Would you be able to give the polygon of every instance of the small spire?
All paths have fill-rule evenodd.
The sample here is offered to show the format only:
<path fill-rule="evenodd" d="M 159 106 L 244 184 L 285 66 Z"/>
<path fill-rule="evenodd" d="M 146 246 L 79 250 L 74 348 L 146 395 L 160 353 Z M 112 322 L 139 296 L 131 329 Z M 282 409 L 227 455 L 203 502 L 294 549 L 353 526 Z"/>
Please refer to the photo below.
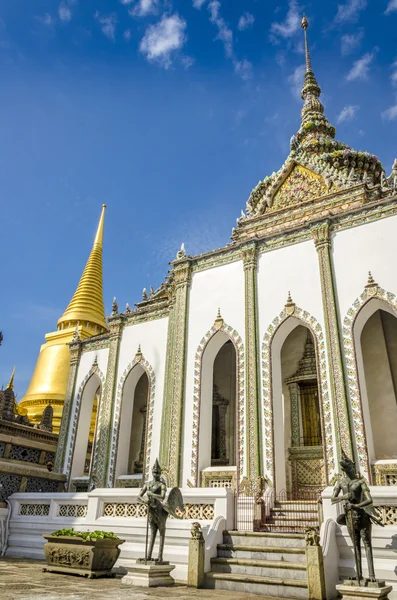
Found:
<path fill-rule="evenodd" d="M 217 316 L 214 323 L 216 328 L 218 329 L 222 327 L 224 322 L 223 318 L 221 314 L 220 308 L 218 308 Z"/>
<path fill-rule="evenodd" d="M 143 288 L 142 296 L 142 300 L 145 301 L 149 300 L 148 299 L 148 296 L 146 288 Z"/>
<path fill-rule="evenodd" d="M 177 252 L 176 259 L 181 259 L 186 257 L 186 252 L 184 243 L 182 243 L 179 251 Z"/>
<path fill-rule="evenodd" d="M 288 295 L 286 305 L 285 303 L 285 308 L 288 315 L 290 315 L 294 313 L 295 309 L 295 303 L 292 298 L 291 295 L 290 291 L 288 291 Z"/>
<path fill-rule="evenodd" d="M 307 33 L 308 23 L 306 16 L 303 16 L 301 25 L 304 31 L 305 49 L 306 67 L 303 87 L 302 90 L 302 99 L 304 100 L 304 104 L 301 115 L 302 123 L 311 120 L 312 117 L 318 116 L 323 114 L 324 108 L 319 99 L 321 93 L 321 89 L 318 84 L 312 69 Z"/>
<path fill-rule="evenodd" d="M 130 306 L 128 302 L 127 301 L 125 311 L 126 313 L 130 313 L 132 312 Z"/>
<path fill-rule="evenodd" d="M 308 44 L 307 31 L 308 25 L 308 21 L 305 15 L 303 15 L 301 26 L 304 30 L 305 49 L 306 67 L 306 72 L 312 72 L 311 60 L 310 55 Z"/>
<path fill-rule="evenodd" d="M 116 297 L 113 298 L 112 307 L 112 316 L 114 316 L 118 314 L 118 305 Z"/>
<path fill-rule="evenodd" d="M 6 389 L 9 389 L 14 390 L 14 379 L 16 368 L 16 366 L 14 366 L 9 382 L 6 387 Z"/>
<path fill-rule="evenodd" d="M 136 360 L 139 361 L 142 359 L 142 353 L 141 346 L 139 343 L 138 347 L 135 357 Z"/>
<path fill-rule="evenodd" d="M 365 287 L 368 288 L 376 287 L 378 285 L 375 281 L 372 275 L 371 271 L 369 271 L 368 274 L 368 278 L 367 283 Z"/>

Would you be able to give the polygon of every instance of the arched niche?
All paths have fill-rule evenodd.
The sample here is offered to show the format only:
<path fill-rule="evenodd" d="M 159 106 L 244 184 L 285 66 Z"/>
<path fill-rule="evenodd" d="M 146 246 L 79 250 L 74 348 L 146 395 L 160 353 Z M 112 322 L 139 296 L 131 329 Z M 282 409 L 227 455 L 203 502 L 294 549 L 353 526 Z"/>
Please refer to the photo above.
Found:
<path fill-rule="evenodd" d="M 356 352 L 356 362 L 360 389 L 369 464 L 382 460 L 397 460 L 397 454 L 396 432 L 397 428 L 397 313 L 394 308 L 384 301 L 378 298 L 372 298 L 361 308 L 356 317 L 353 328 L 354 345 Z"/>
<path fill-rule="evenodd" d="M 221 471 L 226 467 L 237 467 L 237 447 L 236 414 L 237 392 L 237 355 L 235 346 L 229 336 L 223 331 L 219 330 L 209 340 L 202 355 L 201 372 L 200 416 L 199 433 L 198 468 L 199 473 L 211 467 L 217 468 Z"/>
<path fill-rule="evenodd" d="M 72 480 L 76 477 L 84 476 L 85 470 L 85 464 L 87 457 L 87 445 L 89 441 L 91 423 L 95 398 L 101 398 L 101 381 L 96 373 L 92 373 L 84 385 L 79 400 L 80 403 L 78 415 L 78 422 L 75 437 L 72 464 L 71 463 L 70 479 Z M 90 455 L 93 456 L 93 451 Z"/>
<path fill-rule="evenodd" d="M 315 338 L 309 328 L 296 317 L 288 317 L 278 328 L 273 338 L 271 346 L 274 456 L 275 464 L 275 485 L 277 493 L 286 491 L 289 498 L 294 500 L 308 498 L 318 493 L 326 484 L 325 463 L 321 406 L 321 395 Z"/>
<path fill-rule="evenodd" d="M 137 363 L 130 371 L 126 378 L 123 386 L 121 402 L 121 412 L 119 422 L 119 427 L 116 469 L 116 479 L 121 476 L 130 475 L 139 475 L 143 476 L 145 460 L 147 428 L 148 406 L 150 391 L 150 384 L 148 374 L 141 364 Z"/>

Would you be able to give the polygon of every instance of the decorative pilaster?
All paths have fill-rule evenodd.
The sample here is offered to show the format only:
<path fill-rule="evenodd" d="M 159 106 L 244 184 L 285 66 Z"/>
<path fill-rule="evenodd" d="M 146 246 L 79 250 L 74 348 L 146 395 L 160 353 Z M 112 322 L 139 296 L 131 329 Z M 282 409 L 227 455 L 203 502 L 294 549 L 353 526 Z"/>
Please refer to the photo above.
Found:
<path fill-rule="evenodd" d="M 183 412 L 185 385 L 185 372 L 189 290 L 191 278 L 191 263 L 184 250 L 181 248 L 173 265 L 173 278 L 174 294 L 173 305 L 170 315 L 167 350 L 166 377 L 162 427 L 161 464 L 167 471 L 167 482 L 170 487 L 180 484 L 181 468 L 181 448 L 183 421 Z"/>
<path fill-rule="evenodd" d="M 93 450 L 93 458 L 92 469 L 90 475 L 90 479 L 95 482 L 95 487 L 106 487 L 108 465 L 111 449 L 113 404 L 114 406 L 116 391 L 116 382 L 119 351 L 122 331 L 125 318 L 121 314 L 117 314 L 117 305 L 114 300 L 112 307 L 112 315 L 108 318 L 109 328 L 109 351 L 105 384 L 105 388 L 99 408 L 97 429 L 98 433 Z"/>
<path fill-rule="evenodd" d="M 70 424 L 72 404 L 75 393 L 76 381 L 78 369 L 82 348 L 78 335 L 76 333 L 72 341 L 69 345 L 70 351 L 70 366 L 67 387 L 62 416 L 60 430 L 57 447 L 54 465 L 54 472 L 63 473 L 67 447 L 67 442 Z"/>
<path fill-rule="evenodd" d="M 334 420 L 336 427 L 336 449 L 338 456 L 343 448 L 348 456 L 352 456 L 353 452 L 349 413 L 346 390 L 341 345 L 341 338 L 335 296 L 335 288 L 330 251 L 331 247 L 330 228 L 328 220 L 311 228 L 315 245 L 318 255 L 326 337 L 329 362 L 329 370 L 333 407 Z"/>
<path fill-rule="evenodd" d="M 261 488 L 261 468 L 259 434 L 260 436 L 259 426 L 260 403 L 259 392 L 259 367 L 258 363 L 259 355 L 257 321 L 257 247 L 255 242 L 246 245 L 242 250 L 242 256 L 244 265 L 245 287 L 245 363 L 246 401 L 247 421 L 248 427 L 246 432 L 247 438 L 247 476 L 254 488 Z"/>

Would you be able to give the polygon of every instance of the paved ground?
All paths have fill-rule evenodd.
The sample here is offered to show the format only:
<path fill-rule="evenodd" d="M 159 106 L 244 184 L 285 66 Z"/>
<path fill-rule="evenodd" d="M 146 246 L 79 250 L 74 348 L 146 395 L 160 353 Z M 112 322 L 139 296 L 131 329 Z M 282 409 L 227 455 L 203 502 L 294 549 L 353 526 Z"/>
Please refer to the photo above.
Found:
<path fill-rule="evenodd" d="M 171 600 L 259 600 L 267 600 L 264 596 L 225 591 L 205 590 L 198 590 L 181 586 L 177 586 L 170 588 L 158 588 L 146 589 L 121 586 L 120 577 L 95 579 L 89 580 L 82 577 L 41 572 L 45 562 L 24 559 L 0 558 L 0 600 L 127 600 L 148 600 L 152 599 Z"/>

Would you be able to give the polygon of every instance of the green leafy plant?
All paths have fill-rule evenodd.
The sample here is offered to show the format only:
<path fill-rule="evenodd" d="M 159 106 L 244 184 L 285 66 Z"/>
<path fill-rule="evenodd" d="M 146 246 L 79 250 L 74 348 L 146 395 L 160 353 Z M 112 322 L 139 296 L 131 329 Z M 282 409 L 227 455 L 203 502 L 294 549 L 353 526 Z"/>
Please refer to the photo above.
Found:
<path fill-rule="evenodd" d="M 76 531 L 72 528 L 70 529 L 63 529 L 53 532 L 51 535 L 59 537 L 64 536 L 69 536 L 81 538 L 85 541 L 90 541 L 98 539 L 119 539 L 117 535 L 112 532 L 101 531 L 99 530 L 83 532 L 81 531 Z"/>

